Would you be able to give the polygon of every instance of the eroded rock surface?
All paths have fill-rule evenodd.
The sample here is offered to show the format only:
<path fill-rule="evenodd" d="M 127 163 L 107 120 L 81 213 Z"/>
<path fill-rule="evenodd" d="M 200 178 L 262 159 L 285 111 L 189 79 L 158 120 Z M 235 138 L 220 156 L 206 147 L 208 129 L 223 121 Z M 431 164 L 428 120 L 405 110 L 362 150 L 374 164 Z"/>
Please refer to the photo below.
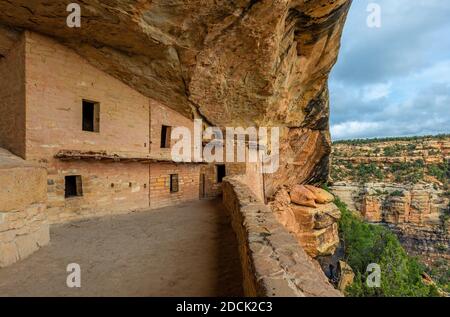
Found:
<path fill-rule="evenodd" d="M 332 203 L 332 195 L 328 193 L 324 190 L 316 187 L 297 185 L 290 188 L 284 188 L 276 193 L 274 200 L 270 203 L 278 221 L 286 227 L 290 233 L 294 235 L 299 243 L 311 257 L 316 258 L 317 256 L 330 255 L 334 253 L 339 243 L 338 226 L 338 221 L 341 215 L 339 210 L 336 205 Z"/>
<path fill-rule="evenodd" d="M 449 199 L 443 190 L 435 189 L 433 185 L 424 183 L 412 185 L 402 184 L 371 183 L 361 184 L 350 184 L 339 182 L 332 187 L 334 193 L 350 206 L 350 209 L 361 213 L 365 220 L 369 222 L 385 223 L 399 236 L 400 240 L 409 252 L 422 258 L 426 262 L 441 258 L 450 259 L 450 229 L 448 221 L 445 216 L 448 212 Z"/>
<path fill-rule="evenodd" d="M 448 190 L 450 182 L 450 135 L 445 135 L 390 139 L 341 141 L 333 145 L 332 176 L 334 183 L 332 187 L 333 193 L 348 205 L 349 209 L 360 213 L 366 221 L 386 224 L 399 236 L 400 240 L 409 253 L 420 256 L 423 262 L 429 263 L 439 259 L 450 260 L 450 230 L 449 226 L 450 210 L 450 191 Z"/>

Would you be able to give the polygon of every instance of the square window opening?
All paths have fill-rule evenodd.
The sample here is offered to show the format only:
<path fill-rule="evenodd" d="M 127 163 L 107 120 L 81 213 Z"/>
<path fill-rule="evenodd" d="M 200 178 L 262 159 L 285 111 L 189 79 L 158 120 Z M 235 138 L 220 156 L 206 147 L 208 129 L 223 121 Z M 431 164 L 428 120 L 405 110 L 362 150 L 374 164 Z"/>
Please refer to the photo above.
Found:
<path fill-rule="evenodd" d="M 179 181 L 178 174 L 171 174 L 170 177 L 170 191 L 171 193 L 175 193 L 179 191 Z"/>
<path fill-rule="evenodd" d="M 163 125 L 161 131 L 161 148 L 170 148 L 171 135 L 172 127 Z"/>
<path fill-rule="evenodd" d="M 83 131 L 94 132 L 99 132 L 100 128 L 100 104 L 97 102 L 83 100 L 82 105 L 82 129 Z"/>
<path fill-rule="evenodd" d="M 65 176 L 65 196 L 66 198 L 83 196 L 82 183 L 82 179 L 80 175 L 73 175 L 69 176 Z"/>

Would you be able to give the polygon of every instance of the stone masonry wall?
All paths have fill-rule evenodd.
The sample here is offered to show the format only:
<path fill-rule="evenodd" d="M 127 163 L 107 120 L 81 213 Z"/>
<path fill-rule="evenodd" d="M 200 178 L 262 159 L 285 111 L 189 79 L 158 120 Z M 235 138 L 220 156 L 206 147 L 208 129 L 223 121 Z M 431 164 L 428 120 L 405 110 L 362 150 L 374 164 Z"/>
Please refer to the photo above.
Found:
<path fill-rule="evenodd" d="M 276 219 L 270 208 L 262 203 L 245 184 L 245 180 L 243 176 L 226 177 L 223 184 L 223 198 L 224 204 L 230 215 L 233 228 L 237 237 L 243 273 L 243 283 L 245 296 L 343 296 L 328 281 L 318 264 L 309 257 L 294 238 Z"/>
<path fill-rule="evenodd" d="M 0 59 L 0 147 L 7 149 L 19 156 L 24 157 L 25 153 L 25 77 L 24 50 L 25 42 L 23 37 L 15 46 L 6 57 Z"/>
<path fill-rule="evenodd" d="M 148 164 L 134 163 L 111 163 L 86 161 L 62 162 L 56 161 L 54 165 L 49 168 L 48 185 L 48 215 L 50 223 L 60 223 L 95 216 L 101 216 L 124 213 L 149 207 L 149 191 Z M 65 182 L 64 177 L 68 175 L 81 175 L 83 196 L 65 198 Z"/>
<path fill-rule="evenodd" d="M 118 80 L 102 72 L 87 62 L 71 50 L 51 39 L 34 33 L 25 32 L 26 90 L 26 159 L 38 162 L 48 170 L 48 211 L 50 223 L 55 223 L 108 214 L 125 212 L 149 206 L 148 165 L 136 163 L 113 163 L 76 161 L 72 162 L 63 162 L 53 157 L 61 150 L 104 151 L 131 155 L 149 154 L 149 128 L 150 112 L 148 99 Z M 82 100 L 100 102 L 100 127 L 99 132 L 82 131 Z M 64 177 L 70 175 L 81 175 L 84 196 L 65 198 L 65 190 Z"/>
<path fill-rule="evenodd" d="M 4 149 L 0 149 L 0 178 L 1 182 L 0 187 L 0 268 L 7 266 L 15 262 L 25 258 L 43 246 L 49 243 L 49 227 L 45 211 L 46 207 L 46 173 L 45 169 L 24 161 Z"/>
<path fill-rule="evenodd" d="M 51 39 L 34 33 L 26 32 L 26 51 L 27 129 L 26 159 L 43 161 L 47 160 L 50 166 L 53 164 L 53 157 L 60 149 L 88 151 L 104 151 L 149 154 L 149 100 L 120 81 L 104 73 L 91 65 L 71 50 Z M 100 133 L 82 131 L 82 99 L 100 103 Z"/>
<path fill-rule="evenodd" d="M 61 161 L 54 157 L 60 150 L 103 151 L 128 156 L 150 154 L 170 159 L 170 149 L 160 149 L 161 129 L 162 125 L 187 127 L 192 130 L 194 125 L 191 120 L 140 94 L 122 82 L 99 70 L 68 48 L 54 40 L 25 30 L 20 44 L 10 52 L 11 58 L 1 63 L 2 67 L 9 67 L 11 75 L 0 91 L 13 107 L 3 109 L 8 122 L 0 122 L 5 134 L 11 135 L 5 128 L 14 126 L 23 136 L 23 145 L 18 138 L 14 138 L 13 147 L 24 147 L 23 157 L 46 168 L 48 172 L 48 216 L 50 223 L 59 223 L 88 217 L 122 213 L 144 208 L 159 208 L 199 198 L 199 167 L 177 164 L 153 163 L 149 164 L 133 163 L 112 163 L 85 161 Z M 98 102 L 100 106 L 100 132 L 82 131 L 82 100 Z M 83 196 L 65 197 L 65 176 L 81 175 Z M 169 182 L 170 174 L 179 174 L 180 188 L 179 193 L 170 193 Z M 8 90 L 15 93 L 10 96 L 23 98 L 23 102 L 9 98 L 7 89 L 10 80 L 24 91 Z M 7 112 L 14 109 L 24 114 L 22 126 L 11 118 Z"/>
<path fill-rule="evenodd" d="M 171 142 L 170 148 L 161 148 L 161 138 L 162 124 L 173 128 L 180 127 L 185 127 L 191 130 L 191 134 L 192 138 L 194 137 L 193 130 L 193 121 L 172 110 L 153 100 L 150 100 L 151 113 L 150 134 L 150 151 L 152 155 L 159 156 L 167 158 L 171 158 L 171 149 L 174 143 L 175 142 Z M 190 145 L 193 145 L 192 141 Z"/>
<path fill-rule="evenodd" d="M 204 194 L 204 198 L 212 198 L 220 196 L 222 192 L 222 183 L 219 183 L 217 179 L 217 166 L 214 164 L 209 164 L 201 167 L 201 174 L 204 174 L 204 189 L 205 193 Z"/>
<path fill-rule="evenodd" d="M 150 164 L 150 208 L 154 209 L 164 207 L 171 206 L 190 201 L 199 199 L 199 187 L 200 189 L 199 179 L 200 165 L 186 164 L 160 163 L 153 164 Z M 178 174 L 179 184 L 179 191 L 174 193 L 170 192 L 170 174 Z"/>
<path fill-rule="evenodd" d="M 212 198 L 220 196 L 222 193 L 222 183 L 218 181 L 217 169 L 217 165 L 213 163 L 212 164 L 204 165 L 201 169 L 201 173 L 205 175 L 205 198 Z M 246 163 L 226 163 L 225 168 L 226 176 L 242 175 L 246 173 Z"/>
<path fill-rule="evenodd" d="M 200 193 L 200 168 L 205 165 L 191 164 L 160 163 L 151 163 L 149 173 L 150 181 L 150 208 L 153 209 L 171 206 L 190 201 L 199 199 Z M 161 134 L 163 125 L 168 126 L 174 129 L 177 127 L 187 127 L 191 132 L 191 137 L 194 138 L 193 127 L 194 129 L 193 121 L 153 100 L 150 100 L 151 113 L 150 128 L 150 151 L 153 157 L 161 157 L 167 159 L 171 159 L 171 149 L 175 142 L 171 140 L 169 148 L 161 148 Z M 179 184 L 179 191 L 174 193 L 170 192 L 170 174 L 178 174 Z M 193 147 L 193 138 L 191 144 L 191 151 Z"/>

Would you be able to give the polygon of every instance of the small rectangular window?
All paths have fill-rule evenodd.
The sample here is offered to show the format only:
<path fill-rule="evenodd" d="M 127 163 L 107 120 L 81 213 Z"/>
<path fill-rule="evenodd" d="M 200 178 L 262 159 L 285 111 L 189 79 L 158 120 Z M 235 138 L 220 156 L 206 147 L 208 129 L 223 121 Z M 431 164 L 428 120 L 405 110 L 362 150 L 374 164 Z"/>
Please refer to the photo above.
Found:
<path fill-rule="evenodd" d="M 222 183 L 223 179 L 226 175 L 226 170 L 225 165 L 218 165 L 216 166 L 217 170 L 217 181 L 218 183 Z"/>
<path fill-rule="evenodd" d="M 72 197 L 83 196 L 82 183 L 82 179 L 80 175 L 72 175 L 70 176 L 65 176 L 65 197 L 67 198 Z"/>
<path fill-rule="evenodd" d="M 94 102 L 85 100 L 83 100 L 82 105 L 82 130 L 84 131 L 95 132 L 99 132 L 100 118 L 100 105 L 98 102 Z"/>
<path fill-rule="evenodd" d="M 173 193 L 174 193 L 179 191 L 179 187 L 178 174 L 171 174 L 170 177 L 170 192 Z"/>
<path fill-rule="evenodd" d="M 172 127 L 163 125 L 161 131 L 161 148 L 170 148 L 171 130 L 171 128 Z"/>

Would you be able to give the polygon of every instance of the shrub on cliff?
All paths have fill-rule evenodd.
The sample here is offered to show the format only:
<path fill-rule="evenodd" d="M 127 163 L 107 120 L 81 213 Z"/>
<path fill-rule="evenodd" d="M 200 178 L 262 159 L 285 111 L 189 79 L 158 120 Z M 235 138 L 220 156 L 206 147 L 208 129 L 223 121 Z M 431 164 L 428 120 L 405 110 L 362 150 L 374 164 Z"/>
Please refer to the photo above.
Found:
<path fill-rule="evenodd" d="M 437 178 L 440 181 L 444 183 L 448 181 L 450 177 L 450 168 L 449 164 L 436 164 L 428 166 L 428 173 L 433 176 Z"/>
<path fill-rule="evenodd" d="M 345 204 L 338 199 L 335 202 L 342 214 L 339 223 L 339 231 L 344 245 L 346 260 L 353 269 L 356 275 L 354 283 L 346 289 L 346 295 L 353 296 L 435 296 L 438 294 L 435 287 L 426 285 L 423 283 L 421 274 L 424 272 L 424 268 L 420 265 L 418 261 L 408 256 L 396 236 L 387 229 L 381 226 L 366 223 L 348 210 Z M 381 268 L 381 283 L 380 287 L 371 288 L 367 286 L 365 282 L 367 277 L 366 268 L 371 263 L 377 263 Z"/>
<path fill-rule="evenodd" d="M 389 146 L 385 148 L 384 149 L 384 156 L 389 157 L 395 156 L 397 154 L 394 148 Z"/>
<path fill-rule="evenodd" d="M 358 179 L 366 183 L 369 179 L 374 178 L 378 180 L 382 180 L 384 176 L 382 172 L 378 166 L 374 163 L 371 163 L 367 164 L 360 164 L 355 172 Z"/>
<path fill-rule="evenodd" d="M 450 266 L 448 262 L 444 259 L 440 259 L 433 263 L 433 264 L 429 271 L 430 274 L 435 280 L 442 289 L 447 292 L 450 292 Z"/>
<path fill-rule="evenodd" d="M 424 164 L 423 160 L 420 159 L 413 162 L 408 162 L 394 163 L 389 167 L 389 171 L 393 174 L 395 182 L 402 183 L 411 183 L 415 184 L 416 183 L 424 178 L 424 171 L 423 173 Z"/>
<path fill-rule="evenodd" d="M 404 192 L 400 190 L 396 190 L 392 192 L 391 191 L 390 196 L 396 197 L 399 197 L 404 196 Z"/>

